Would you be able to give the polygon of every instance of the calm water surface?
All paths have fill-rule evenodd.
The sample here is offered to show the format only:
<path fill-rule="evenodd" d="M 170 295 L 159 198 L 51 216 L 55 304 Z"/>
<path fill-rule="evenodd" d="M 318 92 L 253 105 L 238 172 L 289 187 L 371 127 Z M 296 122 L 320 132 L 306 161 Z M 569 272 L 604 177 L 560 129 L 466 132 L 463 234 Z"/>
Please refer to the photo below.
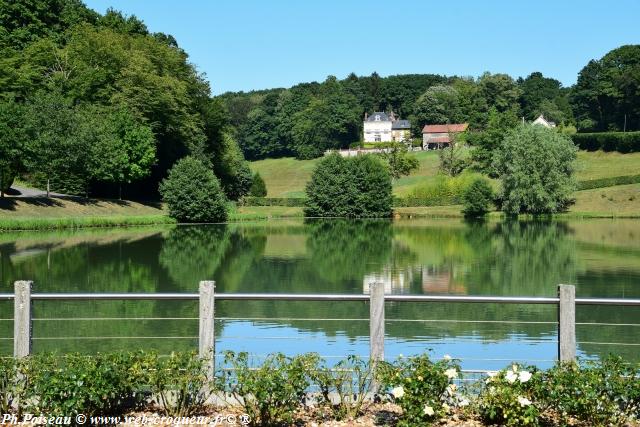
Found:
<path fill-rule="evenodd" d="M 469 224 L 454 220 L 370 221 L 281 221 L 211 226 L 189 226 L 26 233 L 0 233 L 0 293 L 12 292 L 13 280 L 33 279 L 35 292 L 196 292 L 199 280 L 215 279 L 218 292 L 368 293 L 368 283 L 382 280 L 389 294 L 555 296 L 558 283 L 574 284 L 579 297 L 640 298 L 640 220 L 594 220 L 551 222 L 509 222 Z M 387 303 L 386 355 L 390 358 L 429 350 L 436 359 L 447 353 L 462 360 L 466 369 L 499 369 L 514 359 L 547 367 L 557 354 L 556 310 L 555 306 L 479 304 Z M 34 307 L 34 351 L 74 351 L 89 352 L 139 348 L 155 349 L 161 353 L 196 347 L 197 309 L 196 302 L 110 302 L 35 302 Z M 365 303 L 253 302 L 220 301 L 216 304 L 217 351 L 230 349 L 262 355 L 279 350 L 289 354 L 313 351 L 330 358 L 352 353 L 368 355 L 368 307 Z M 589 359 L 614 352 L 635 361 L 640 361 L 640 308 L 577 307 L 579 354 Z M 0 302 L 0 354 L 12 353 L 12 302 Z"/>

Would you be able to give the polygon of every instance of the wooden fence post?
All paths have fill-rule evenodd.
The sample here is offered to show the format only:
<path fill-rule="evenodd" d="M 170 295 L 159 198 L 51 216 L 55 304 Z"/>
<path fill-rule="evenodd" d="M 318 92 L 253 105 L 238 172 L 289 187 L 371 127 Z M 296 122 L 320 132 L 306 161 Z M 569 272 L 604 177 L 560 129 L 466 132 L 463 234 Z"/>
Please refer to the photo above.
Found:
<path fill-rule="evenodd" d="M 32 328 L 31 305 L 31 297 L 32 281 L 16 281 L 14 285 L 14 357 L 19 358 L 29 356 L 31 352 L 31 336 Z"/>
<path fill-rule="evenodd" d="M 370 298 L 370 363 L 374 371 L 378 361 L 384 361 L 384 346 L 385 324 L 385 312 L 384 283 L 371 283 L 369 288 Z M 372 388 L 375 394 L 378 390 L 379 386 L 376 381 L 373 381 Z"/>
<path fill-rule="evenodd" d="M 207 373 L 210 379 L 213 378 L 215 370 L 215 339 L 214 322 L 215 300 L 215 281 L 201 281 L 199 284 L 199 354 L 200 358 L 206 360 L 207 368 Z"/>
<path fill-rule="evenodd" d="M 558 338 L 558 357 L 561 362 L 566 362 L 575 361 L 576 355 L 576 339 L 575 318 L 576 314 L 575 307 L 575 286 L 560 284 L 558 288 L 559 303 L 558 310 L 559 329 Z"/>

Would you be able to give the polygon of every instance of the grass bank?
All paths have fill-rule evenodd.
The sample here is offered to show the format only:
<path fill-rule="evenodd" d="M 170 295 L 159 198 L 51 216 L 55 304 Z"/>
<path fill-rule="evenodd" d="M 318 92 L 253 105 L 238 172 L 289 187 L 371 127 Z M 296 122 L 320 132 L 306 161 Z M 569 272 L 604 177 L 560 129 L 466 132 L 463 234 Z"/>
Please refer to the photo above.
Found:
<path fill-rule="evenodd" d="M 296 197 L 304 197 L 304 189 L 319 159 L 307 160 L 298 160 L 291 158 L 258 160 L 251 163 L 252 170 L 259 172 L 265 181 L 268 193 L 267 197 L 283 198 Z M 576 178 L 579 181 L 583 181 L 638 174 L 640 170 L 640 153 L 623 154 L 615 152 L 608 152 L 598 151 L 594 152 L 578 151 Z M 415 188 L 435 180 L 438 173 L 439 161 L 438 151 L 421 151 L 413 153 L 419 161 L 419 168 L 410 175 L 396 180 L 393 185 L 393 194 L 402 197 L 411 193 Z"/>

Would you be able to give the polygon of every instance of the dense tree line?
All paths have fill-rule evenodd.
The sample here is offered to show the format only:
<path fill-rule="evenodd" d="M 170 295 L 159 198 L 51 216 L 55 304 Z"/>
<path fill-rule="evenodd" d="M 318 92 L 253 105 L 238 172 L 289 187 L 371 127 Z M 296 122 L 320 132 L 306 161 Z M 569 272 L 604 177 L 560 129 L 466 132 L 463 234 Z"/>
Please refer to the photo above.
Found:
<path fill-rule="evenodd" d="M 134 16 L 128 17 L 112 9 L 101 15 L 89 9 L 78 0 L 0 0 L 0 128 L 11 128 L 13 132 L 0 135 L 1 168 L 4 175 L 22 174 L 27 179 L 41 185 L 48 181 L 53 189 L 74 194 L 115 194 L 123 184 L 128 184 L 128 194 L 151 197 L 155 196 L 158 183 L 177 160 L 188 155 L 196 156 L 212 168 L 229 198 L 236 199 L 249 191 L 252 173 L 229 129 L 229 116 L 221 101 L 211 98 L 209 84 L 188 61 L 188 56 L 170 35 L 149 32 L 144 23 Z"/>
<path fill-rule="evenodd" d="M 592 61 L 580 71 L 577 84 L 567 88 L 557 80 L 535 71 L 525 78 L 514 79 L 510 75 L 485 73 L 478 78 L 421 74 L 380 77 L 376 72 L 369 76 L 357 76 L 353 73 L 342 81 L 330 75 L 325 82 L 302 83 L 287 89 L 281 88 L 248 92 L 226 93 L 218 97 L 228 109 L 234 132 L 247 158 L 253 159 L 294 155 L 300 158 L 317 157 L 328 148 L 345 148 L 361 139 L 362 120 L 365 112 L 392 111 L 401 117 L 411 120 L 414 137 L 420 137 L 422 127 L 428 123 L 445 123 L 468 122 L 474 134 L 469 140 L 470 144 L 488 148 L 478 155 L 478 162 L 486 164 L 493 146 L 497 144 L 496 135 L 504 135 L 504 131 L 523 119 L 531 121 L 541 114 L 567 131 L 638 130 L 640 126 L 640 45 L 628 45 L 611 51 L 600 60 Z"/>

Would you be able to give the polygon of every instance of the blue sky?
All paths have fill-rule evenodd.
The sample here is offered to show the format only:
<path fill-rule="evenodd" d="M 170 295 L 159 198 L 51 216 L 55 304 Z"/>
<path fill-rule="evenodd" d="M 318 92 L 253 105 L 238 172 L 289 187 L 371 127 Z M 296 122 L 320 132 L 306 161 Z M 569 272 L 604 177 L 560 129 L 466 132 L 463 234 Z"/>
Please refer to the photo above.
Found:
<path fill-rule="evenodd" d="M 598 58 L 619 45 L 640 43 L 640 0 L 592 0 L 521 1 L 513 0 L 366 1 L 252 0 L 84 0 L 88 6 L 102 13 L 109 7 L 140 17 L 153 33 L 157 31 L 173 34 L 200 72 L 205 72 L 214 93 L 291 86 L 299 82 L 322 81 L 330 74 L 342 79 L 351 72 L 366 76 L 376 71 L 383 76 L 396 74 L 419 73 L 477 76 L 486 71 L 507 73 L 515 77 L 537 71 L 559 80 L 566 86 L 575 83 L 578 71 L 591 59 Z"/>

